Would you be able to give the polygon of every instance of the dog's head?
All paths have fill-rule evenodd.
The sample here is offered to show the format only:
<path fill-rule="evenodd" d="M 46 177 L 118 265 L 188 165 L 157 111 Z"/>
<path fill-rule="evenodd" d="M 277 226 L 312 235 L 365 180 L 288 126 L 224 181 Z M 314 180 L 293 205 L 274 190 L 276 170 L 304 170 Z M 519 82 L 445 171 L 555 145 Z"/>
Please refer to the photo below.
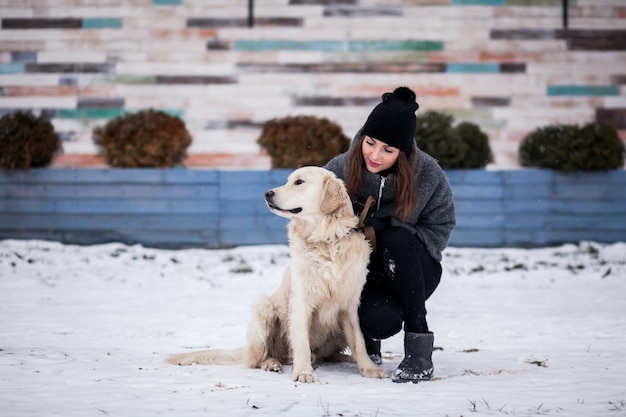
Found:
<path fill-rule="evenodd" d="M 266 203 L 270 210 L 281 217 L 292 218 L 303 218 L 309 216 L 325 216 L 333 214 L 351 218 L 354 214 L 351 203 L 343 182 L 330 171 L 320 167 L 311 167 L 298 168 L 289 176 L 285 185 L 266 191 L 265 196 Z"/>

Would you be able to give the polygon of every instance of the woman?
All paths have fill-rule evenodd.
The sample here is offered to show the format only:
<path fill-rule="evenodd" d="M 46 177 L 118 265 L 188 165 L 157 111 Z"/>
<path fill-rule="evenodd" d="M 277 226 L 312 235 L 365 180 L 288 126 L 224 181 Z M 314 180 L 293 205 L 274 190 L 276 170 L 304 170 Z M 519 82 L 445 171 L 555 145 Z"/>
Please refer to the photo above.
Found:
<path fill-rule="evenodd" d="M 425 303 L 440 282 L 442 253 L 456 224 L 453 196 L 445 174 L 434 159 L 417 148 L 415 142 L 416 121 L 415 112 L 418 108 L 414 92 L 406 87 L 399 87 L 392 93 L 383 94 L 381 103 L 376 106 L 355 138 L 349 151 L 332 159 L 326 166 L 345 182 L 357 214 L 363 212 L 368 195 L 374 197 L 375 202 L 369 210 L 364 223 L 375 230 L 376 250 L 371 254 L 368 278 L 362 293 L 359 315 L 369 354 L 376 363 L 381 364 L 380 341 L 401 331 L 404 323 L 404 358 L 391 377 L 394 382 L 418 382 L 430 379 L 433 373 L 432 353 L 434 337 L 427 324 Z"/>

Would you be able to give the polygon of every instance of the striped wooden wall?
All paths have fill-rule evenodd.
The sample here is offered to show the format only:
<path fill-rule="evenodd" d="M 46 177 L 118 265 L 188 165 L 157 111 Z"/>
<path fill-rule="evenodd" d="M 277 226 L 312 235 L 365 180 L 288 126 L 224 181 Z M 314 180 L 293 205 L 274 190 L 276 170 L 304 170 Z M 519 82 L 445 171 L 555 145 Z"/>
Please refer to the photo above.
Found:
<path fill-rule="evenodd" d="M 47 239 L 71 243 L 89 244 L 113 241 L 161 247 L 220 247 L 236 245 L 286 243 L 285 220 L 274 215 L 265 207 L 263 195 L 265 190 L 284 183 L 289 170 L 241 170 L 77 169 L 37 169 L 30 172 L 0 173 L 0 238 Z M 626 241 L 626 171 L 620 170 L 606 172 L 563 174 L 547 170 L 486 171 L 481 170 L 447 170 L 455 197 L 458 225 L 452 236 L 451 245 L 474 247 L 517 246 L 541 246 L 585 240 L 604 242 Z"/>
<path fill-rule="evenodd" d="M 308 114 L 328 118 L 340 124 L 349 138 L 356 132 L 382 93 L 402 84 L 415 89 L 422 109 L 449 111 L 459 121 L 473 121 L 489 134 L 497 168 L 516 166 L 518 142 L 532 129 L 552 123 L 582 123 L 596 119 L 612 123 L 626 140 L 626 5 L 623 0 L 569 0 L 569 30 L 562 29 L 562 0 L 269 0 L 255 1 L 254 28 L 248 27 L 248 0 L 66 0 L 29 2 L 10 0 L 0 2 L 0 114 L 19 109 L 31 109 L 49 115 L 65 140 L 65 154 L 54 162 L 58 166 L 103 164 L 91 140 L 92 129 L 121 114 L 153 107 L 183 117 L 194 138 L 187 166 L 269 168 L 269 160 L 261 155 L 256 141 L 262 124 L 273 117 Z"/>

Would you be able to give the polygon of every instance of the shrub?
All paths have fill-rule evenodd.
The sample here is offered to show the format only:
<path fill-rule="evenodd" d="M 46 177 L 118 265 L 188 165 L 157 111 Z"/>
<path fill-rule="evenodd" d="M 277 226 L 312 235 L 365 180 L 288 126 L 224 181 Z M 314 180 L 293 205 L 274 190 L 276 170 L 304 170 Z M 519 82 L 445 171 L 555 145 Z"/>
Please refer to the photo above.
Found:
<path fill-rule="evenodd" d="M 109 165 L 115 167 L 151 167 L 168 168 L 181 164 L 185 158 L 187 149 L 192 142 L 192 138 L 181 119 L 163 112 L 150 109 L 131 114 L 127 114 L 111 120 L 103 127 L 96 127 L 93 131 L 93 141 L 97 146 Z"/>
<path fill-rule="evenodd" d="M 318 118 L 314 116 L 294 116 L 296 117 L 275 118 L 266 122 L 257 141 L 261 148 L 266 150 L 271 159 L 272 168 L 297 168 L 309 165 L 322 166 L 335 156 L 347 150 L 350 145 L 350 139 L 343 134 L 341 127 L 325 118 Z"/>
<path fill-rule="evenodd" d="M 479 126 L 470 122 L 463 122 L 458 125 L 454 129 L 460 140 L 468 146 L 465 154 L 457 168 L 484 168 L 488 163 L 493 162 L 493 155 L 489 143 L 488 136 L 483 132 L 481 130 Z"/>
<path fill-rule="evenodd" d="M 428 111 L 417 117 L 416 140 L 417 146 L 422 150 L 435 158 L 442 168 L 482 168 L 493 160 L 492 154 L 487 135 L 483 133 L 477 125 L 470 122 L 463 122 L 453 128 L 453 116 L 435 111 Z"/>
<path fill-rule="evenodd" d="M 11 114 L 4 115 L 0 120 L 0 168 L 7 170 L 15 170 L 49 166 L 54 156 L 62 150 L 61 140 L 50 121 L 42 116 L 36 117 L 31 112 L 17 111 Z"/>
<path fill-rule="evenodd" d="M 576 125 L 552 125 L 536 129 L 524 138 L 519 148 L 520 165 L 532 167 L 546 168 L 569 172 L 578 170 L 589 171 L 615 169 L 623 167 L 625 148 L 616 131 L 612 126 L 592 121 L 581 128 Z"/>

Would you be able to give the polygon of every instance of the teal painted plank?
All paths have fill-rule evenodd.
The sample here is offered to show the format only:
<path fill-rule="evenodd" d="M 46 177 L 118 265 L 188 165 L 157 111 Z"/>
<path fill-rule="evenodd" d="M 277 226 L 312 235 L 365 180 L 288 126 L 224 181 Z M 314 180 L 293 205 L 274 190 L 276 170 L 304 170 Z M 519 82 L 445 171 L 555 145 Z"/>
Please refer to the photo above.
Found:
<path fill-rule="evenodd" d="M 446 72 L 451 73 L 500 73 L 500 65 L 497 63 L 446 63 Z"/>
<path fill-rule="evenodd" d="M 125 110 L 122 108 L 87 108 L 83 109 L 58 109 L 58 117 L 64 119 L 111 119 L 125 115 Z"/>
<path fill-rule="evenodd" d="M 111 119 L 125 115 L 127 113 L 132 113 L 134 112 L 123 108 L 84 108 L 80 109 L 58 109 L 58 118 L 75 119 Z M 182 118 L 184 118 L 184 110 L 180 109 L 155 109 L 155 110 L 164 112 L 170 115 Z"/>
<path fill-rule="evenodd" d="M 443 51 L 443 41 L 414 40 L 399 40 L 395 41 L 391 40 L 387 41 L 365 40 L 354 40 L 348 42 L 348 49 L 353 52 L 374 51 Z"/>
<path fill-rule="evenodd" d="M 156 6 L 178 6 L 183 4 L 182 0 L 153 0 L 153 5 Z"/>
<path fill-rule="evenodd" d="M 592 85 L 588 86 L 572 85 L 563 85 L 559 86 L 547 86 L 547 96 L 619 96 L 619 85 Z"/>
<path fill-rule="evenodd" d="M 0 74 L 5 74 L 24 73 L 25 71 L 25 64 L 23 63 L 16 63 L 10 62 L 12 63 L 1 63 L 0 66 Z"/>
<path fill-rule="evenodd" d="M 85 29 L 94 29 L 113 28 L 117 29 L 118 28 L 122 28 L 122 18 L 84 18 L 82 21 L 82 27 Z"/>

